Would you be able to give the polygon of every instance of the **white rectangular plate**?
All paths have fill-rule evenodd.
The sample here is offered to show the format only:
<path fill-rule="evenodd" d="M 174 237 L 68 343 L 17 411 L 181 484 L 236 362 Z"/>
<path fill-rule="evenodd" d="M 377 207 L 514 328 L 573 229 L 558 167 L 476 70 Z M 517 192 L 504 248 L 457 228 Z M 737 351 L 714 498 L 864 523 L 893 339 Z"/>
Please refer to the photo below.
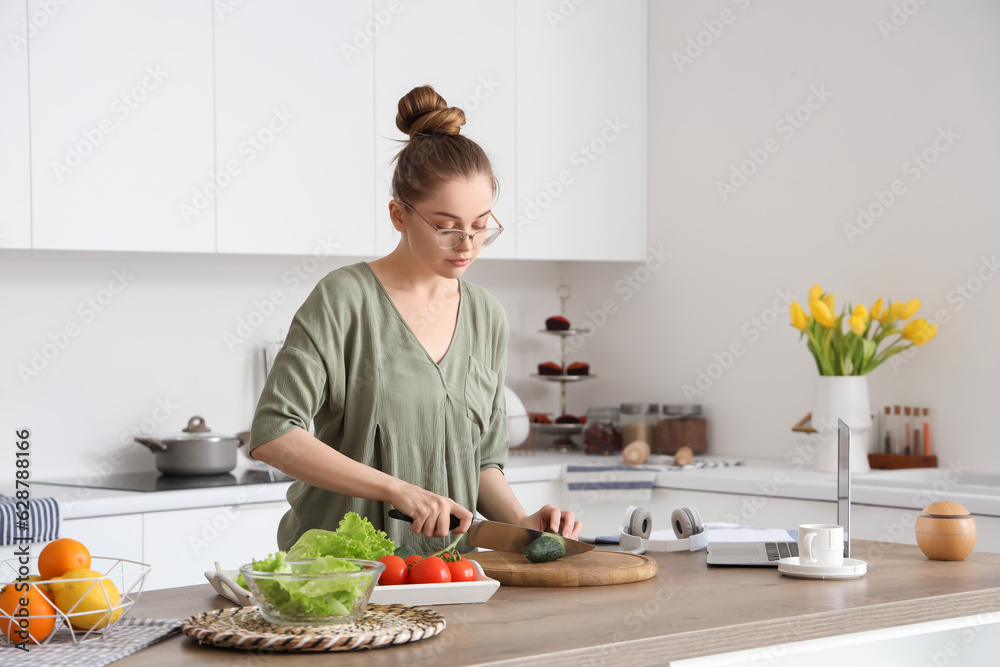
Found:
<path fill-rule="evenodd" d="M 500 585 L 499 582 L 486 576 L 478 562 L 472 561 L 476 574 L 474 581 L 442 584 L 416 584 L 389 586 L 376 586 L 369 600 L 370 604 L 402 604 L 416 606 L 477 603 L 487 602 Z M 238 570 L 223 570 L 221 571 L 205 571 L 205 576 L 217 593 L 241 606 L 253 606 L 251 594 L 236 583 Z"/>

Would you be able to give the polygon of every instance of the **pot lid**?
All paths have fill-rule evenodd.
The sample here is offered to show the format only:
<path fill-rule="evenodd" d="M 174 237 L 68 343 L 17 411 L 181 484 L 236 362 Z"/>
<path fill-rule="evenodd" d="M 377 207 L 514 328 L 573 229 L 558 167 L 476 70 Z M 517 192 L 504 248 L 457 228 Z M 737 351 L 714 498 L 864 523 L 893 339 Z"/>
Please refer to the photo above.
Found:
<path fill-rule="evenodd" d="M 182 431 L 182 433 L 162 438 L 159 440 L 166 441 L 200 441 L 211 442 L 230 439 L 238 439 L 239 436 L 214 433 L 208 428 L 204 418 L 200 416 L 194 416 L 189 419 L 188 425 Z"/>

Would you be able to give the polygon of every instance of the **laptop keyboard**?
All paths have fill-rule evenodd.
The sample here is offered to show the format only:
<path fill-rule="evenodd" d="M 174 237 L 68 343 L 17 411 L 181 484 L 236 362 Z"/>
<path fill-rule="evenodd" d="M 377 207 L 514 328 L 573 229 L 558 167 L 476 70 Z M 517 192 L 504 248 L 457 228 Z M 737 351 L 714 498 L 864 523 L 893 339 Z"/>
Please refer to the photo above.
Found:
<path fill-rule="evenodd" d="M 794 557 L 798 557 L 798 544 L 795 542 L 767 542 L 764 544 L 766 551 L 767 557 L 769 561 L 776 561 L 782 558 Z"/>

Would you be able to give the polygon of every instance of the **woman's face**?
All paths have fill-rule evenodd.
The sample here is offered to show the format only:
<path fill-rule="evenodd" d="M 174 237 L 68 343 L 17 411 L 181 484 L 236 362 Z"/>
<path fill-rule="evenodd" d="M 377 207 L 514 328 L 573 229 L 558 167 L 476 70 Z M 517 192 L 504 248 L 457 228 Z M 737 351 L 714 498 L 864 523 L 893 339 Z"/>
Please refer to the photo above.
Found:
<path fill-rule="evenodd" d="M 434 273 L 442 277 L 451 279 L 460 277 L 482 249 L 473 246 L 471 239 L 467 237 L 456 247 L 448 249 L 440 247 L 438 230 L 459 230 L 469 233 L 481 232 L 487 228 L 497 226 L 490 214 L 492 203 L 492 184 L 488 176 L 480 174 L 468 179 L 462 178 L 445 182 L 426 198 L 418 202 L 405 202 L 413 207 L 398 206 L 400 226 L 397 222 L 397 228 L 403 233 L 404 241 L 417 261 Z"/>

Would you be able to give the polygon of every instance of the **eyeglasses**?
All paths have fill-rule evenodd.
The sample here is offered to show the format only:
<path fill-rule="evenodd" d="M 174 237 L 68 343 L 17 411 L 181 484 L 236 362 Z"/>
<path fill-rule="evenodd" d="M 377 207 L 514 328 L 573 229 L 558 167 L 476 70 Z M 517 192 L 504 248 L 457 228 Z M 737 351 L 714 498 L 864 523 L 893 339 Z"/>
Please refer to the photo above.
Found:
<path fill-rule="evenodd" d="M 504 229 L 491 211 L 489 215 L 498 226 L 497 228 L 488 228 L 472 233 L 468 233 L 459 229 L 441 229 L 429 221 L 412 206 L 405 202 L 397 200 L 412 211 L 433 229 L 437 232 L 438 246 L 443 249 L 453 249 L 462 245 L 468 237 L 474 248 L 484 248 L 492 244 L 500 235 Z"/>

